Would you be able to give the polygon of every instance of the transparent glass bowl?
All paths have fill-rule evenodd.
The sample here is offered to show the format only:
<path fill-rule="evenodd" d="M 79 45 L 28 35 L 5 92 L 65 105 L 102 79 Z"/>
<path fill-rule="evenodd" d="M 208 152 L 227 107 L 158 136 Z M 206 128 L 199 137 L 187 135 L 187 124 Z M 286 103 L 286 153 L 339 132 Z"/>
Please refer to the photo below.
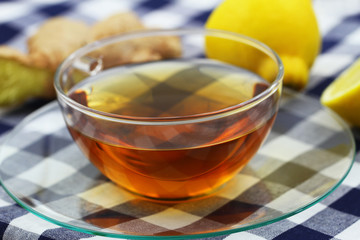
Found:
<path fill-rule="evenodd" d="M 277 113 L 281 91 L 283 72 L 283 66 L 277 54 L 262 43 L 248 37 L 228 32 L 214 30 L 197 29 L 193 30 L 155 30 L 126 34 L 98 41 L 75 52 L 61 65 L 56 74 L 55 85 L 63 116 L 73 138 L 85 155 L 101 172 L 118 185 L 136 194 L 158 200 L 184 200 L 209 194 L 230 180 L 247 164 L 257 151 L 270 131 Z"/>

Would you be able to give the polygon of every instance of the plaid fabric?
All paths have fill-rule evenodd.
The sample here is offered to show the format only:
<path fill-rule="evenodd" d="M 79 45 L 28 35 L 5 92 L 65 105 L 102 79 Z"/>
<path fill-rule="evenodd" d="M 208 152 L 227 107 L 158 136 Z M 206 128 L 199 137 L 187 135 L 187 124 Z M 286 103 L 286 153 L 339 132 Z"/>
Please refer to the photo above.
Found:
<path fill-rule="evenodd" d="M 1 151 L 0 175 L 6 188 L 18 197 L 21 202 L 44 216 L 58 220 L 67 225 L 104 233 L 121 233 L 131 235 L 154 235 L 163 236 L 172 235 L 203 234 L 212 229 L 219 231 L 236 226 L 247 229 L 249 225 L 271 220 L 296 211 L 314 201 L 327 192 L 344 176 L 352 162 L 351 138 L 344 128 L 328 115 L 314 99 L 284 96 L 280 112 L 269 138 L 257 155 L 241 173 L 223 189 L 211 197 L 196 201 L 176 204 L 164 204 L 138 199 L 117 187 L 106 179 L 81 153 L 72 140 L 66 128 L 59 108 L 56 102 L 49 105 L 23 123 L 10 135 L 10 139 L 3 144 Z"/>
<path fill-rule="evenodd" d="M 77 150 L 56 120 L 50 122 L 49 118 L 59 119 L 56 113 L 47 113 L 46 124 L 26 126 L 28 133 L 6 148 L 6 156 L 15 161 L 6 161 L 10 171 L 2 173 L 6 180 L 15 185 L 26 182 L 29 186 L 23 199 L 25 202 L 31 196 L 42 200 L 47 199 L 45 203 L 52 207 L 65 199 L 70 202 L 69 209 L 64 204 L 60 212 L 69 216 L 87 219 L 93 223 L 105 213 L 122 215 L 121 223 L 110 222 L 101 227 L 109 230 L 118 224 L 132 231 L 126 222 L 137 220 L 143 229 L 161 232 L 170 231 L 176 233 L 189 231 L 190 228 L 198 228 L 210 222 L 218 227 L 231 223 L 233 214 L 240 214 L 242 209 L 262 210 L 277 213 L 282 200 L 276 197 L 286 192 L 285 196 L 309 199 L 318 186 L 304 184 L 308 182 L 324 183 L 332 181 L 334 168 L 342 167 L 336 164 L 323 170 L 321 161 L 317 164 L 304 163 L 302 153 L 311 153 L 314 149 L 322 152 L 341 139 L 339 129 L 331 128 L 332 124 L 321 122 L 323 113 L 316 104 L 297 105 L 291 102 L 285 102 L 277 120 L 277 128 L 270 136 L 267 143 L 251 163 L 254 168 L 260 167 L 264 155 L 270 158 L 270 167 L 265 169 L 261 178 L 254 178 L 250 171 L 244 171 L 237 178 L 249 178 L 252 188 L 246 187 L 240 192 L 220 195 L 218 199 L 219 208 L 215 211 L 205 208 L 199 209 L 181 205 L 169 208 L 159 205 L 145 206 L 150 210 L 143 212 L 135 212 L 131 205 L 140 204 L 129 196 L 120 205 L 92 197 L 93 191 L 81 192 L 91 179 L 96 179 L 96 184 L 104 187 L 96 191 L 111 191 L 112 187 L 97 171 L 85 162 L 73 162 L 68 154 Z M 99 10 L 98 1 L 64 1 L 59 0 L 50 2 L 34 1 L 0 1 L 0 43 L 24 49 L 26 37 L 30 35 L 35 27 L 49 17 L 63 15 L 91 22 L 123 9 L 134 9 L 148 25 L 164 27 L 202 26 L 211 10 L 220 1 L 192 1 L 188 0 L 176 1 L 150 1 L 142 0 L 122 2 L 116 1 L 103 1 Z M 360 198 L 360 170 L 358 149 L 357 147 L 356 161 L 350 173 L 343 183 L 329 196 L 309 209 L 281 221 L 248 231 L 210 238 L 217 239 L 360 239 L 360 209 L 358 205 Z M 314 0 L 313 2 L 323 35 L 323 50 L 312 70 L 311 80 L 305 93 L 315 98 L 319 97 L 325 87 L 333 80 L 360 55 L 359 39 L 360 35 L 360 4 L 357 0 L 339 1 Z M 52 224 L 28 212 L 13 202 L 4 190 L 0 188 L 0 237 L 4 239 L 106 239 L 106 238 L 78 232 Z M 5 133 L 20 122 L 29 113 L 41 106 L 45 102 L 32 102 L 20 109 L 3 111 L 0 121 L 0 133 Z M 257 202 L 250 198 L 255 194 L 250 192 L 263 181 L 278 186 L 278 192 L 273 192 L 273 201 Z M 291 148 L 284 150 L 291 161 L 285 163 L 282 155 L 270 151 L 271 145 L 283 146 L 283 142 L 300 144 L 300 149 Z M 28 177 L 44 170 L 44 154 L 53 165 L 55 170 L 64 174 L 48 174 L 46 179 Z M 187 226 L 180 222 L 170 220 L 164 225 L 159 217 L 163 214 L 183 215 L 187 223 L 196 224 Z M 297 180 L 288 184 L 275 169 L 281 169 L 298 175 Z M 85 204 L 87 212 L 75 213 L 68 210 L 76 204 Z M 355 128 L 351 130 L 358 143 L 360 138 L 359 129 Z M 338 155 L 333 151 L 323 161 L 330 161 Z M 218 218 L 218 212 L 227 213 L 230 217 L 222 219 Z M 12 168 L 11 163 L 23 163 Z M 41 194 L 37 191 L 39 187 L 45 190 Z M 75 198 L 68 195 L 76 193 Z"/>

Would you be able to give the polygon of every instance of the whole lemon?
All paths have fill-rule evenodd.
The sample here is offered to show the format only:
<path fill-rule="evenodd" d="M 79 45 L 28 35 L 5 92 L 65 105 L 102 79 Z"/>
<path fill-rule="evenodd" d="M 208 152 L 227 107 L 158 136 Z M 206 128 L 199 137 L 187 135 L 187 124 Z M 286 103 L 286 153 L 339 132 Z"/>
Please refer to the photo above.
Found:
<path fill-rule="evenodd" d="M 206 23 L 206 28 L 225 30 L 249 36 L 263 42 L 277 52 L 283 63 L 285 72 L 284 77 L 284 85 L 297 89 L 301 89 L 305 87 L 309 78 L 309 71 L 321 47 L 321 38 L 315 14 L 310 0 L 225 0 L 211 13 Z M 244 58 L 237 57 L 238 54 L 243 54 L 244 50 L 233 44 L 229 44 L 219 39 L 208 42 L 206 51 L 209 57 L 217 59 L 237 65 L 244 66 Z M 259 68 L 260 75 L 266 75 L 268 62 L 259 60 L 257 64 Z"/>

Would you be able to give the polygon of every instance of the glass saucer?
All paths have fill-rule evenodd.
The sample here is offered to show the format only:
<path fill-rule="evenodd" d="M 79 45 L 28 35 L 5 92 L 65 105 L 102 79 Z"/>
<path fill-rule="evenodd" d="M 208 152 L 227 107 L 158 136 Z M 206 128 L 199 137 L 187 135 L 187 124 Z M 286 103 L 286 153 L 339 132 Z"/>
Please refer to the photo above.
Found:
<path fill-rule="evenodd" d="M 16 202 L 29 211 L 49 221 L 64 227 L 83 232 L 112 237 L 138 239 L 187 239 L 214 236 L 252 229 L 281 220 L 300 212 L 318 202 L 332 192 L 345 178 L 353 163 L 355 148 L 353 137 L 347 125 L 334 114 L 320 105 L 318 101 L 306 96 L 285 91 L 274 127 L 264 145 L 243 171 L 221 189 L 209 196 L 199 199 L 186 202 L 156 202 L 134 196 L 109 181 L 84 157 L 72 140 L 66 128 L 57 103 L 53 102 L 30 115 L 9 134 L 0 149 L 0 179 L 3 187 Z"/>

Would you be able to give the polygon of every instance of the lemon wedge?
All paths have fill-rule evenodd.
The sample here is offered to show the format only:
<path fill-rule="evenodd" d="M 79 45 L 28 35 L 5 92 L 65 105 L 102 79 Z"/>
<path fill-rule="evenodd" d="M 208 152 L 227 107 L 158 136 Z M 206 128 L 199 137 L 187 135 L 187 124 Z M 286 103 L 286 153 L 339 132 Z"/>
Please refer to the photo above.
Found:
<path fill-rule="evenodd" d="M 324 91 L 321 96 L 320 100 L 323 105 L 328 107 L 337 113 L 352 125 L 356 126 L 360 126 L 360 57 L 355 62 L 335 79 Z"/>

